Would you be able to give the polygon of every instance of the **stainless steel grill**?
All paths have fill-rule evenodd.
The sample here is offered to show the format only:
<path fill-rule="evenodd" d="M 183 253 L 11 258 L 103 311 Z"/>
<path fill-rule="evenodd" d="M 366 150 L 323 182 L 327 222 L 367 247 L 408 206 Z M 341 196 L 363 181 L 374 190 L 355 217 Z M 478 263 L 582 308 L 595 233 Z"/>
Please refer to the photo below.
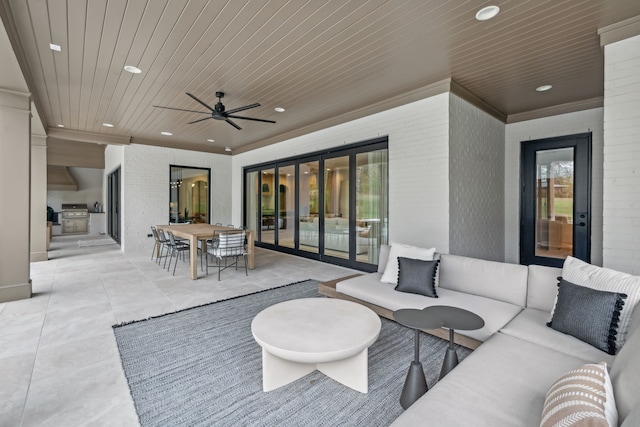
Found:
<path fill-rule="evenodd" d="M 88 222 L 89 216 L 87 204 L 63 204 L 61 211 L 62 233 L 86 233 L 88 230 Z"/>

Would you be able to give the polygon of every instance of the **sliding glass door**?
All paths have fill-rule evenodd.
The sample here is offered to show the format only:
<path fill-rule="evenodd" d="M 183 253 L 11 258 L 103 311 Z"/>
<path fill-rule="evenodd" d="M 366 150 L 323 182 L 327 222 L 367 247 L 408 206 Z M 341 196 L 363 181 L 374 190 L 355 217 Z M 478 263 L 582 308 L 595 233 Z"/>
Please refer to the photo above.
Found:
<path fill-rule="evenodd" d="M 337 150 L 245 168 L 245 224 L 250 228 L 255 227 L 256 245 L 285 252 L 355 268 L 373 271 L 377 265 L 380 244 L 387 244 L 388 196 L 388 179 L 387 138 L 381 138 L 376 140 L 341 148 Z"/>

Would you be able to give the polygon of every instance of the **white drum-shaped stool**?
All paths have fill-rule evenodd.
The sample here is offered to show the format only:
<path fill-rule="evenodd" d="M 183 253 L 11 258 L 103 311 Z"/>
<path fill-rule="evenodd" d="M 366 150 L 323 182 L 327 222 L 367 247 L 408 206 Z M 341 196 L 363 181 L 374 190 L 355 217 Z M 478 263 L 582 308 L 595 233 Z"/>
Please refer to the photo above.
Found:
<path fill-rule="evenodd" d="M 287 384 L 317 370 L 345 385 L 362 393 L 368 393 L 368 347 L 375 342 L 379 335 L 381 327 L 380 318 L 371 309 L 356 303 L 339 299 L 319 298 L 306 298 L 279 303 L 265 309 L 254 318 L 251 325 L 253 336 L 262 349 L 263 377 L 263 391 L 270 391 Z"/>

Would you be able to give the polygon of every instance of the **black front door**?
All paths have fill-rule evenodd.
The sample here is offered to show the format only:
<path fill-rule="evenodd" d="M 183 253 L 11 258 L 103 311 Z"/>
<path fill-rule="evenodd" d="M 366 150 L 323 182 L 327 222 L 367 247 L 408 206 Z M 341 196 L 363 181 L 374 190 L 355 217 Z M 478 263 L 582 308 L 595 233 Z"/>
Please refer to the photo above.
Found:
<path fill-rule="evenodd" d="M 591 209 L 590 197 L 591 193 L 591 133 L 521 142 L 521 180 L 520 263 L 526 265 L 535 264 L 561 267 L 565 258 L 570 255 L 588 262 L 590 261 Z"/>

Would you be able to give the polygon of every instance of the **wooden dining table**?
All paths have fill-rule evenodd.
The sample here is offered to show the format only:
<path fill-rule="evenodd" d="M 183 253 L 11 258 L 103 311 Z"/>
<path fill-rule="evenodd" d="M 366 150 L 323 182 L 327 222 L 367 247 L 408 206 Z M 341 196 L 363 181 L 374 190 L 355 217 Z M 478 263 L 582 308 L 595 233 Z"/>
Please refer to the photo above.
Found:
<path fill-rule="evenodd" d="M 190 277 L 194 280 L 198 278 L 197 263 L 198 265 L 198 242 L 201 242 L 201 250 L 206 254 L 206 241 L 212 238 L 214 231 L 242 231 L 241 229 L 224 226 L 201 223 L 194 223 L 192 224 L 183 224 L 157 225 L 156 228 L 165 232 L 172 232 L 174 236 L 188 240 L 190 245 Z M 252 230 L 245 230 L 247 238 L 247 266 L 250 270 L 255 268 L 254 259 L 254 248 Z M 159 250 L 159 243 L 156 241 L 156 254 Z"/>

